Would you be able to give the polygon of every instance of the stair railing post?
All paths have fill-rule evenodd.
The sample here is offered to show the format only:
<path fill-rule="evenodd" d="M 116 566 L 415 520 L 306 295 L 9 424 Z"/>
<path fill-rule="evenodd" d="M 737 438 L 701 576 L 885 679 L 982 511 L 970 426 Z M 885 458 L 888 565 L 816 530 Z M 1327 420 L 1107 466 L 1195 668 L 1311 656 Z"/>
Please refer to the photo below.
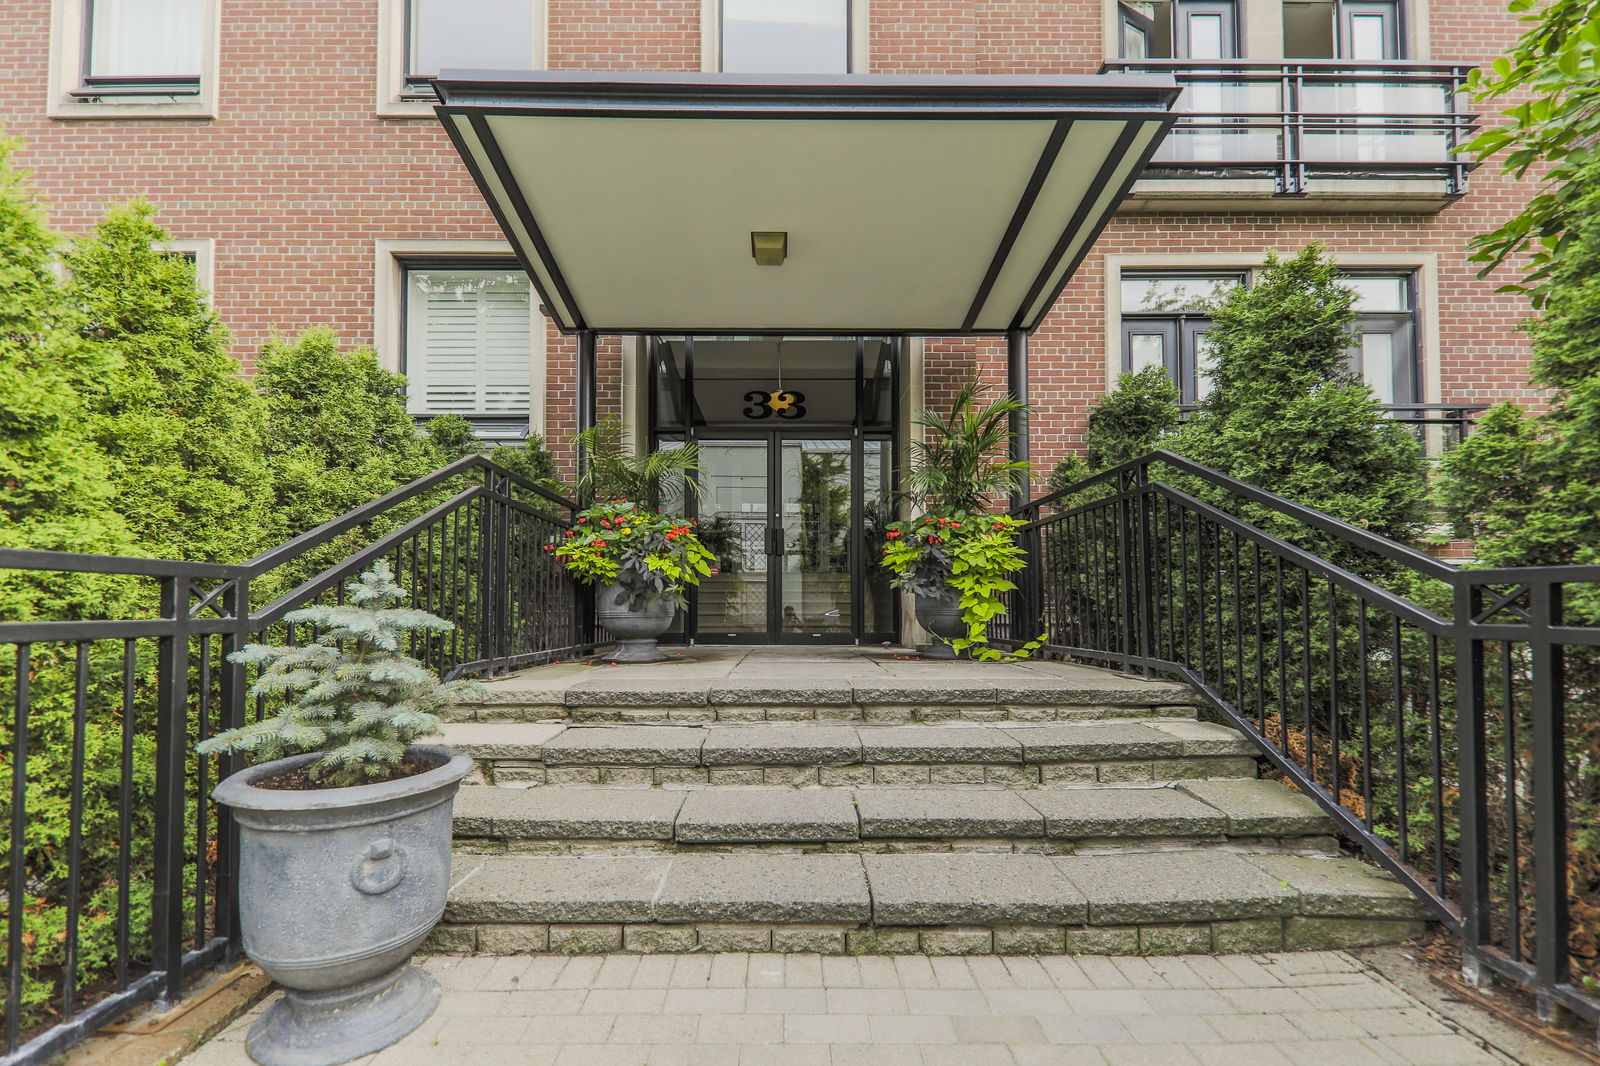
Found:
<path fill-rule="evenodd" d="M 1564 646 L 1552 638 L 1551 627 L 1563 625 L 1562 585 L 1547 579 L 1535 579 L 1530 587 L 1529 603 L 1532 620 L 1530 678 L 1531 682 L 1533 835 L 1535 880 L 1535 951 L 1537 1013 L 1547 1022 L 1559 1021 L 1562 1010 L 1550 991 L 1570 980 L 1569 944 L 1570 916 L 1567 876 L 1569 855 L 1568 832 Z"/>
<path fill-rule="evenodd" d="M 1117 476 L 1117 550 L 1119 563 L 1120 611 L 1119 639 L 1121 646 L 1124 670 L 1131 673 L 1135 667 L 1134 658 L 1139 654 L 1138 639 L 1139 628 L 1138 615 L 1137 568 L 1134 558 L 1136 543 L 1133 514 L 1133 479 L 1130 471 L 1124 471 Z"/>
<path fill-rule="evenodd" d="M 234 623 L 221 637 L 222 666 L 220 680 L 219 730 L 237 728 L 245 723 L 248 699 L 245 666 L 232 662 L 232 655 L 243 647 L 250 637 L 249 579 L 240 576 L 222 597 L 223 614 Z M 238 872 L 239 868 L 238 829 L 230 807 L 218 805 L 218 845 L 219 853 L 215 899 L 217 919 L 217 935 L 226 941 L 225 965 L 233 966 L 240 957 L 242 940 L 238 914 Z M 217 780 L 222 780 L 243 768 L 243 755 L 231 752 L 219 757 Z"/>
<path fill-rule="evenodd" d="M 1138 530 L 1139 630 L 1140 654 L 1148 660 L 1156 656 L 1156 614 L 1157 592 L 1155 588 L 1155 570 L 1153 562 L 1155 551 L 1153 520 L 1149 488 L 1149 464 L 1143 461 L 1135 472 L 1135 487 L 1137 492 Z M 1147 664 L 1142 668 L 1145 676 L 1153 676 L 1154 668 Z"/>
<path fill-rule="evenodd" d="M 1491 982 L 1493 976 L 1481 957 L 1481 949 L 1490 937 L 1489 909 L 1491 902 L 1487 856 L 1488 809 L 1486 787 L 1484 688 L 1484 648 L 1474 632 L 1474 621 L 1482 608 L 1482 593 L 1469 575 L 1455 575 L 1454 628 L 1458 762 L 1461 807 L 1459 812 L 1462 975 L 1469 983 L 1481 985 Z"/>
<path fill-rule="evenodd" d="M 160 614 L 171 623 L 168 632 L 157 640 L 157 702 L 152 893 L 151 900 L 152 970 L 162 973 L 160 999 L 169 1005 L 181 999 L 183 968 L 185 790 L 188 723 L 189 608 L 191 579 L 187 576 L 164 577 L 161 584 Z"/>

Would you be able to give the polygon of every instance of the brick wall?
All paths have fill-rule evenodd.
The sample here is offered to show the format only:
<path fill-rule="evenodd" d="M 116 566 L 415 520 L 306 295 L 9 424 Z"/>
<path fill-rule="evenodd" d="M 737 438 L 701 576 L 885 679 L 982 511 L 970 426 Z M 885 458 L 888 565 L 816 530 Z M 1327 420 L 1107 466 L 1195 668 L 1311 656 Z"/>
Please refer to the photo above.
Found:
<path fill-rule="evenodd" d="M 378 22 L 374 0 L 284 0 L 270 4 L 223 0 L 220 117 L 214 120 L 52 120 L 45 118 L 48 0 L 6 0 L 0 37 L 0 122 L 25 142 L 19 156 L 50 203 L 56 225 L 70 233 L 87 230 L 108 203 L 142 195 L 155 202 L 174 237 L 215 239 L 215 301 L 246 369 L 264 340 L 317 325 L 333 326 L 350 345 L 374 339 L 374 239 L 499 238 L 497 227 L 434 119 L 379 118 L 373 114 Z M 1472 176 L 1469 196 L 1437 215 L 1367 217 L 1222 214 L 1123 216 L 1114 221 L 1032 342 L 1035 457 L 1043 464 L 1080 445 L 1087 409 L 1105 381 L 1105 255 L 1198 250 L 1235 252 L 1248 263 L 1268 248 L 1292 250 L 1317 237 L 1348 257 L 1376 251 L 1430 251 L 1438 255 L 1443 398 L 1467 402 L 1525 395 L 1526 346 L 1514 328 L 1526 304 L 1475 278 L 1463 252 L 1466 240 L 1514 210 L 1527 191 L 1484 168 Z M 1097 0 L 873 0 L 870 47 L 874 71 L 925 73 L 1086 73 L 1099 69 L 1101 8 Z M 552 0 L 547 49 L 552 68 L 692 70 L 700 65 L 700 0 Z M 1499 0 L 1432 0 L 1430 17 L 1434 59 L 1477 61 L 1501 52 L 1517 31 Z M 927 345 L 927 402 L 939 405 L 969 372 L 1004 380 L 1004 346 L 996 341 L 929 338 Z M 560 442 L 574 424 L 573 342 L 549 331 L 548 435 Z M 611 338 L 601 346 L 601 412 L 618 408 L 620 343 Z"/>

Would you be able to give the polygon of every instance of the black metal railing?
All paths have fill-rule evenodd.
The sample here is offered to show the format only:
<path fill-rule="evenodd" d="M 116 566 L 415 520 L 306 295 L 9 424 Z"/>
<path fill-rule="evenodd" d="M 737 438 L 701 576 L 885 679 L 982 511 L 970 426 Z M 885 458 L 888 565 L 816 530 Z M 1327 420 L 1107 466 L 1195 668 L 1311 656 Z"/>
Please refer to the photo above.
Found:
<path fill-rule="evenodd" d="M 1478 415 L 1488 408 L 1487 404 L 1431 403 L 1391 403 L 1379 405 L 1385 417 L 1404 426 L 1414 434 L 1422 445 L 1424 457 L 1436 459 L 1463 442 L 1470 434 Z M 1200 409 L 1199 403 L 1178 404 L 1181 417 L 1187 419 Z"/>
<path fill-rule="evenodd" d="M 0 568 L 57 598 L 55 614 L 82 618 L 0 623 L 0 745 L 9 782 L 0 811 L 0 849 L 8 863 L 0 880 L 6 1008 L 0 1065 L 40 1063 L 146 1001 L 178 999 L 186 979 L 205 967 L 237 958 L 236 845 L 230 824 L 208 797 L 213 784 L 243 764 L 235 757 L 197 757 L 196 742 L 262 713 L 246 699 L 251 673 L 227 658 L 247 641 L 291 642 L 311 636 L 284 616 L 307 604 L 343 602 L 344 583 L 379 559 L 388 559 L 415 606 L 455 622 L 455 632 L 417 639 L 410 651 L 446 677 L 490 674 L 584 652 L 595 643 L 588 603 L 550 551 L 571 524 L 575 505 L 476 455 L 424 477 L 243 564 L 227 565 L 0 549 Z"/>
<path fill-rule="evenodd" d="M 1360 178 L 1442 178 L 1446 196 L 1462 194 L 1471 163 L 1455 149 L 1474 132 L 1476 116 L 1461 112 L 1459 103 L 1471 65 L 1404 61 L 1364 62 L 1329 60 L 1253 61 L 1249 60 L 1118 60 L 1102 65 L 1102 72 L 1171 74 L 1185 88 L 1174 110 L 1182 115 L 1143 173 L 1143 178 L 1273 178 L 1277 195 L 1305 194 L 1313 180 Z"/>
<path fill-rule="evenodd" d="M 1547 1012 L 1562 1006 L 1589 1020 L 1600 1018 L 1600 1000 L 1585 990 L 1595 955 L 1570 941 L 1573 914 L 1593 914 L 1600 889 L 1589 876 L 1597 846 L 1588 825 L 1569 824 L 1569 806 L 1593 816 L 1600 806 L 1591 755 L 1600 707 L 1600 565 L 1464 570 L 1169 453 L 1156 452 L 1019 507 L 1030 559 L 1002 636 L 1016 642 L 1043 633 L 1049 652 L 1128 669 L 1175 676 L 1193 684 L 1221 717 L 1258 743 L 1274 771 L 1320 804 L 1354 841 L 1429 904 L 1439 920 L 1460 938 L 1468 971 L 1500 974 L 1533 988 Z"/>

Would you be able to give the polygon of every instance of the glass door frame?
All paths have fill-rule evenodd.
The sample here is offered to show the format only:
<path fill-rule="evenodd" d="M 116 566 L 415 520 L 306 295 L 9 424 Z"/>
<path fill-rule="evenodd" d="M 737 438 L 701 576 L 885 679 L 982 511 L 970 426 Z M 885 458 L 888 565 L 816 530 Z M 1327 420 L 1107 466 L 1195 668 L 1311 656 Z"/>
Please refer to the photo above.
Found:
<path fill-rule="evenodd" d="M 770 551 L 767 581 L 767 633 L 736 637 L 719 636 L 702 639 L 699 633 L 699 591 L 691 587 L 676 630 L 661 637 L 665 643 L 844 644 L 886 643 L 897 639 L 901 622 L 900 596 L 891 594 L 887 629 L 865 630 L 868 554 L 870 546 L 865 543 L 865 440 L 884 440 L 890 495 L 897 493 L 903 456 L 900 429 L 900 378 L 904 365 L 903 339 L 856 337 L 856 366 L 855 409 L 847 420 L 788 426 L 697 426 L 694 387 L 694 336 L 683 337 L 683 365 L 680 371 L 665 353 L 664 337 L 649 337 L 645 354 L 648 370 L 643 380 L 651 449 L 679 440 L 695 443 L 712 440 L 767 441 L 766 516 L 769 532 L 782 515 L 776 514 L 781 501 L 781 441 L 786 440 L 850 440 L 851 508 L 850 557 L 851 616 L 849 632 L 832 639 L 786 639 L 781 622 L 781 564 L 774 568 Z M 871 389 L 882 388 L 882 366 L 867 367 L 866 342 L 870 339 L 888 341 L 889 429 L 865 429 L 861 423 Z M 670 370 L 669 382 L 684 420 L 680 425 L 662 422 L 657 381 L 666 368 Z M 686 493 L 685 515 L 698 519 L 700 504 L 694 493 Z"/>

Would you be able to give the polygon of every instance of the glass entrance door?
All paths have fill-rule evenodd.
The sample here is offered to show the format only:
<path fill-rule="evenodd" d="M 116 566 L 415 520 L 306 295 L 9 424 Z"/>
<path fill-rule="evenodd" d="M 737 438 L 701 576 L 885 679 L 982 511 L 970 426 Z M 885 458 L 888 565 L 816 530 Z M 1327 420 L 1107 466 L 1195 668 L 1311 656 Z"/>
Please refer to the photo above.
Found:
<path fill-rule="evenodd" d="M 702 581 L 690 608 L 692 635 L 698 642 L 835 643 L 890 639 L 893 601 L 883 569 L 869 565 L 864 545 L 881 540 L 881 522 L 888 510 L 889 440 L 881 439 L 822 438 L 778 431 L 700 440 L 700 475 L 704 488 L 699 504 L 701 535 L 717 556 L 716 572 Z"/>

